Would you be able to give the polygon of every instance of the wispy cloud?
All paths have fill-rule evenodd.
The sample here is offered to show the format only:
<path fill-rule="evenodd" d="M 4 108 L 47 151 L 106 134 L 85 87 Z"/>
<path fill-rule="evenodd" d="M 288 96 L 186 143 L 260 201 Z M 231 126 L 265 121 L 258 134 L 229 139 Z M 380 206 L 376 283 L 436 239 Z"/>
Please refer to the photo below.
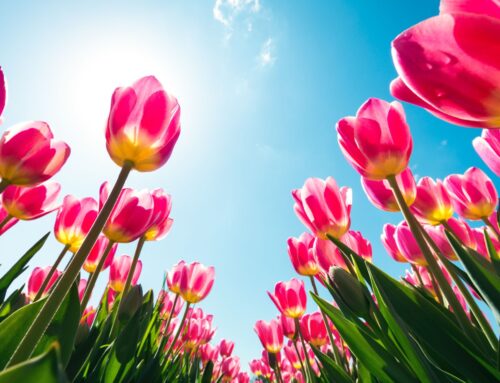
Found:
<path fill-rule="evenodd" d="M 241 16 L 246 17 L 253 14 L 259 13 L 261 9 L 261 5 L 259 0 L 216 0 L 213 9 L 213 17 L 227 28 L 228 37 L 230 37 L 236 20 Z M 247 20 L 247 29 L 251 31 L 252 29 L 252 24 L 251 20 Z"/>
<path fill-rule="evenodd" d="M 259 64 L 263 67 L 272 66 L 276 60 L 275 51 L 275 46 L 274 41 L 272 38 L 268 38 L 264 43 L 262 47 L 258 56 L 258 60 Z"/>

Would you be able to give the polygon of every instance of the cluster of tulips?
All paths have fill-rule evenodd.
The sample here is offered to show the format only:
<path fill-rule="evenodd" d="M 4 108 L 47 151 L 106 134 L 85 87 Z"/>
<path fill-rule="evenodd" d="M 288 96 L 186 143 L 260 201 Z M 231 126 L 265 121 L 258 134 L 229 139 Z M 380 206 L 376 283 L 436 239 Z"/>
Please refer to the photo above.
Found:
<path fill-rule="evenodd" d="M 371 243 L 358 232 L 351 229 L 352 190 L 347 187 L 339 187 L 334 179 L 308 178 L 301 189 L 292 191 L 296 215 L 309 231 L 288 239 L 288 255 L 297 274 L 309 281 L 316 311 L 306 314 L 307 298 L 305 281 L 297 278 L 275 284 L 274 293 L 268 293 L 279 312 L 278 318 L 267 321 L 258 320 L 254 329 L 264 348 L 261 358 L 250 361 L 250 368 L 257 381 L 282 383 L 301 382 L 494 382 L 500 381 L 498 322 L 500 318 L 500 234 L 497 191 L 492 180 L 480 169 L 473 167 L 460 174 L 449 175 L 442 180 L 423 177 L 416 181 L 408 165 L 414 144 L 401 103 L 371 98 L 360 107 L 356 115 L 340 119 L 336 126 L 339 146 L 347 161 L 361 175 L 361 184 L 369 201 L 381 211 L 401 213 L 404 220 L 397 225 L 387 224 L 382 229 L 381 242 L 394 261 L 408 263 L 409 268 L 400 280 L 392 278 L 373 264 Z M 399 76 L 391 85 L 392 94 L 397 98 L 423 107 L 438 117 L 454 124 L 484 128 L 480 137 L 475 138 L 472 145 L 493 173 L 500 175 L 500 129 L 500 66 L 496 52 L 500 52 L 500 6 L 494 0 L 441 0 L 440 15 L 419 23 L 397 37 L 393 43 L 393 56 Z M 319 297 L 318 282 L 329 292 L 333 301 Z"/>
<path fill-rule="evenodd" d="M 177 100 L 166 92 L 155 77 L 143 77 L 129 87 L 119 88 L 114 92 L 106 130 L 107 153 L 121 169 L 116 184 L 103 183 L 99 191 L 99 202 L 91 197 L 80 199 L 68 194 L 59 204 L 60 184 L 51 180 L 66 162 L 71 150 L 66 143 L 55 140 L 48 124 L 40 121 L 24 122 L 6 130 L 0 138 L 0 236 L 21 221 L 30 221 L 56 211 L 53 234 L 63 248 L 52 266 L 34 268 L 28 279 L 25 293 L 22 287 L 6 296 L 7 290 L 43 245 L 50 233 L 37 242 L 0 280 L 0 337 L 3 345 L 0 354 L 0 382 L 96 382 L 168 382 L 177 380 L 210 382 L 215 381 L 246 383 L 251 379 L 245 372 L 240 372 L 239 357 L 232 355 L 234 343 L 223 339 L 218 345 L 210 345 L 215 332 L 212 316 L 195 306 L 208 295 L 214 283 L 215 270 L 196 262 L 189 264 L 181 260 L 166 275 L 164 286 L 155 299 L 151 290 L 144 294 L 138 282 L 142 268 L 140 256 L 146 242 L 160 240 L 168 234 L 173 222 L 170 216 L 172 199 L 163 189 L 137 190 L 123 187 L 131 170 L 142 172 L 157 170 L 169 159 L 180 132 L 180 109 Z M 89 305 L 97 280 L 109 267 L 109 279 L 105 289 L 97 297 L 95 306 Z M 120 243 L 130 243 L 135 241 L 137 245 L 133 257 L 116 255 Z M 5 105 L 6 91 L 4 75 L 0 68 L 0 116 Z M 72 255 L 63 270 L 61 265 L 68 253 Z M 182 319 L 177 318 L 183 309 Z"/>

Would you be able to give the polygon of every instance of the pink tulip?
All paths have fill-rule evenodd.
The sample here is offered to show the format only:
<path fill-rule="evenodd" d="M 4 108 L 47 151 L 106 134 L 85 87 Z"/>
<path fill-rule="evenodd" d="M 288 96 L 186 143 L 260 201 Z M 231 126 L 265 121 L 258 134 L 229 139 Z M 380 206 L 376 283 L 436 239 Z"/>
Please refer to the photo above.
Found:
<path fill-rule="evenodd" d="M 432 225 L 437 225 L 450 219 L 453 214 L 453 208 L 449 194 L 442 181 L 438 179 L 435 181 L 429 177 L 422 177 L 417 184 L 417 195 L 416 199 L 411 207 L 411 210 L 419 220 Z"/>
<path fill-rule="evenodd" d="M 284 336 L 290 339 L 295 339 L 296 337 L 296 327 L 294 319 L 281 314 L 278 318 L 281 324 L 282 329 Z"/>
<path fill-rule="evenodd" d="M 307 228 L 317 236 L 323 239 L 327 239 L 328 234 L 338 239 L 349 229 L 350 223 L 350 213 L 352 202 L 352 192 L 350 188 L 344 187 L 339 189 L 335 181 L 331 176 L 325 180 L 314 178 L 310 178 L 306 180 L 302 189 L 297 189 L 292 191 L 292 195 L 295 201 L 294 209 L 298 217 Z"/>
<path fill-rule="evenodd" d="M 483 129 L 480 137 L 476 137 L 473 141 L 473 145 L 475 149 L 478 154 L 490 169 L 498 176 L 500 176 L 500 131 L 493 129 Z"/>
<path fill-rule="evenodd" d="M 96 314 L 96 309 L 92 306 L 88 306 L 90 307 L 85 308 L 84 312 L 82 313 L 82 317 L 80 321 L 80 323 L 85 323 L 90 327 L 91 327 L 94 321 Z"/>
<path fill-rule="evenodd" d="M 219 349 L 216 345 L 215 347 L 209 344 L 204 344 L 199 347 L 198 352 L 198 353 L 203 364 L 204 365 L 206 365 L 210 360 L 214 363 L 216 362 L 219 357 Z"/>
<path fill-rule="evenodd" d="M 383 245 L 387 252 L 395 261 L 400 262 L 407 262 L 407 259 L 403 255 L 399 249 L 397 245 L 395 236 L 396 230 L 396 226 L 391 224 L 385 224 L 383 228 L 383 232 L 381 236 L 381 240 Z"/>
<path fill-rule="evenodd" d="M 37 121 L 20 123 L 12 127 L 3 134 L 0 139 L 0 177 L 2 181 L 13 185 L 32 186 L 38 184 L 47 180 L 59 171 L 66 161 L 70 153 L 70 148 L 66 143 L 53 140 L 53 135 L 49 127 L 45 122 Z"/>
<path fill-rule="evenodd" d="M 250 379 L 249 375 L 245 372 L 240 372 L 238 375 L 235 383 L 250 383 Z"/>
<path fill-rule="evenodd" d="M 17 223 L 19 220 L 16 218 L 11 217 L 1 204 L 0 205 L 0 236 Z"/>
<path fill-rule="evenodd" d="M 105 252 L 109 244 L 109 240 L 105 236 L 101 235 L 98 238 L 87 257 L 83 265 L 83 269 L 88 272 L 91 273 L 95 272 L 99 263 Z M 117 244 L 113 244 L 104 262 L 102 270 L 103 270 L 110 266 L 112 262 L 117 249 Z"/>
<path fill-rule="evenodd" d="M 37 295 L 51 269 L 51 266 L 44 267 L 46 268 L 35 267 L 32 272 L 28 280 L 27 287 L 27 294 L 30 301 L 33 301 Z M 62 271 L 56 270 L 49 281 L 41 296 L 42 298 L 46 296 L 51 288 L 62 274 Z"/>
<path fill-rule="evenodd" d="M 123 188 L 115 205 L 103 229 L 103 233 L 110 240 L 114 242 L 125 243 L 131 242 L 144 235 L 150 226 L 154 209 L 154 203 L 153 198 L 150 193 L 146 190 L 137 191 L 129 188 Z M 102 206 L 107 199 L 109 186 L 106 181 L 101 187 L 100 194 L 100 205 Z"/>
<path fill-rule="evenodd" d="M 82 301 L 86 287 L 87 287 L 87 280 L 85 279 L 81 279 L 79 280 L 78 289 L 78 293 L 80 302 Z"/>
<path fill-rule="evenodd" d="M 300 359 L 295 348 L 291 342 L 289 340 L 289 343 L 283 347 L 284 354 L 287 359 L 291 364 L 293 368 L 297 370 L 301 369 L 302 365 L 305 361 L 305 354 L 301 343 L 297 342 L 297 347 L 299 350 L 300 355 Z"/>
<path fill-rule="evenodd" d="M 6 84 L 4 74 L 2 69 L 0 66 L 0 117 L 1 117 L 3 111 L 5 106 L 7 97 Z M 0 118 L 0 122 L 1 122 L 1 118 Z"/>
<path fill-rule="evenodd" d="M 424 228 L 437 246 L 442 254 L 447 258 L 452 261 L 458 260 L 457 256 L 446 236 L 444 226 L 441 225 L 439 226 L 426 225 Z"/>
<path fill-rule="evenodd" d="M 460 216 L 466 219 L 475 220 L 487 219 L 495 211 L 498 200 L 498 195 L 494 185 L 490 178 L 478 168 L 471 167 L 462 175 L 456 174 L 448 176 L 444 182 L 450 194 L 452 203 L 455 210 Z"/>
<path fill-rule="evenodd" d="M 80 200 L 71 195 L 67 195 L 64 199 L 62 205 L 59 209 L 57 214 L 54 228 L 54 232 L 57 240 L 64 245 L 69 246 L 70 252 L 76 252 L 80 247 L 83 241 L 87 235 L 97 216 L 98 208 L 97 202 L 92 198 L 84 198 Z"/>
<path fill-rule="evenodd" d="M 227 382 L 237 378 L 240 371 L 240 362 L 239 357 L 235 356 L 231 356 L 222 360 L 221 365 L 221 371 L 223 375 L 223 377 L 222 381 Z"/>
<path fill-rule="evenodd" d="M 309 343 L 317 347 L 325 345 L 328 341 L 328 336 L 326 327 L 322 316 L 320 312 L 315 312 L 311 314 L 306 314 L 301 318 L 300 325 L 301 332 L 305 340 Z"/>
<path fill-rule="evenodd" d="M 341 238 L 341 242 L 343 243 L 361 257 L 366 260 L 372 262 L 372 248 L 370 243 L 367 239 L 362 236 L 361 232 L 352 230 L 350 230 Z"/>
<path fill-rule="evenodd" d="M 426 267 L 417 265 L 415 266 L 419 273 L 425 288 L 435 296 L 435 292 L 433 287 L 432 278 Z M 410 284 L 416 287 L 420 287 L 420 282 L 417 275 L 416 275 L 414 269 L 410 270 L 412 271 L 406 270 L 406 274 L 404 280 Z"/>
<path fill-rule="evenodd" d="M 268 322 L 261 320 L 257 321 L 254 327 L 255 332 L 256 332 L 262 344 L 266 351 L 272 354 L 278 354 L 283 346 L 283 332 L 280 324 L 277 320 L 273 319 Z"/>
<path fill-rule="evenodd" d="M 208 295 L 213 285 L 215 277 L 215 271 L 214 267 L 207 267 L 197 262 L 192 262 L 194 263 L 184 265 L 180 276 L 179 289 L 179 293 L 185 301 L 192 304 L 201 301 Z"/>
<path fill-rule="evenodd" d="M 419 265 L 425 266 L 427 263 L 425 258 L 414 236 L 410 229 L 405 222 L 401 222 L 396 229 L 395 235 L 396 243 L 400 251 L 404 258 L 406 258 L 408 262 Z"/>
<path fill-rule="evenodd" d="M 373 205 L 379 209 L 385 211 L 394 212 L 399 211 L 399 207 L 388 181 L 386 180 L 372 180 L 362 177 L 361 178 L 362 186 L 368 198 Z M 415 200 L 416 196 L 416 185 L 411 169 L 407 168 L 396 176 L 396 180 L 402 193 L 407 205 L 411 206 Z"/>
<path fill-rule="evenodd" d="M 173 223 L 173 219 L 169 217 L 172 205 L 171 196 L 163 191 L 162 189 L 154 189 L 151 193 L 153 200 L 153 212 L 149 228 L 147 230 L 144 235 L 145 239 L 149 241 L 155 241 L 163 239 L 169 232 Z"/>
<path fill-rule="evenodd" d="M 409 127 L 406 122 L 405 115 L 402 105 L 397 102 L 389 103 L 383 100 L 372 98 L 364 103 L 358 111 L 356 117 L 346 117 L 338 121 L 337 126 L 338 139 L 341 150 L 348 161 L 363 177 L 374 180 L 380 180 L 400 174 L 407 167 L 412 150 L 412 139 Z"/>
<path fill-rule="evenodd" d="M 112 159 L 118 166 L 123 166 L 127 162 L 131 162 L 134 169 L 144 172 L 157 169 L 166 163 L 172 152 L 180 133 L 180 109 L 177 99 L 165 91 L 159 81 L 153 76 L 148 76 L 140 79 L 129 87 L 117 88 L 113 94 L 106 132 L 106 144 L 108 152 Z"/>
<path fill-rule="evenodd" d="M 186 349 L 191 350 L 200 345 L 208 343 L 213 333 L 211 326 L 211 321 L 207 318 L 198 318 L 194 319 L 191 319 L 185 323 L 184 328 L 182 334 L 182 340 Z"/>
<path fill-rule="evenodd" d="M 307 298 L 304 283 L 303 281 L 294 278 L 287 282 L 279 282 L 275 285 L 274 294 L 268 292 L 269 296 L 276 306 L 282 315 L 292 318 L 300 318 L 304 313 L 306 309 Z"/>
<path fill-rule="evenodd" d="M 118 293 L 122 292 L 125 286 L 129 271 L 131 267 L 132 263 L 132 258 L 128 256 L 125 255 L 121 256 L 114 257 L 110 267 L 109 281 L 109 285 L 111 289 Z M 142 262 L 138 260 L 132 279 L 131 284 L 132 286 L 136 285 L 140 275 L 142 268 Z"/>
<path fill-rule="evenodd" d="M 476 251 L 487 260 L 490 260 L 490 256 L 488 250 L 484 233 L 485 228 L 477 228 L 471 229 L 477 246 Z M 489 235 L 497 254 L 500 254 L 500 241 L 496 237 Z"/>
<path fill-rule="evenodd" d="M 452 231 L 457 237 L 462 244 L 467 247 L 472 249 L 476 249 L 477 245 L 476 240 L 471 228 L 466 221 L 452 217 L 446 222 Z"/>
<path fill-rule="evenodd" d="M 60 207 L 56 201 L 60 191 L 61 185 L 55 182 L 49 181 L 32 187 L 21 187 L 12 185 L 7 187 L 1 196 L 2 203 L 4 208 L 10 216 L 14 217 L 21 220 L 32 220 L 43 216 L 50 213 Z"/>
<path fill-rule="evenodd" d="M 222 339 L 219 345 L 219 347 L 220 353 L 222 357 L 228 357 L 232 355 L 234 348 L 235 345 L 234 342 L 224 339 Z"/>
<path fill-rule="evenodd" d="M 499 51 L 500 44 L 497 38 L 500 32 L 499 6 L 496 2 L 479 0 L 469 1 L 458 1 L 448 0 L 441 2 L 441 14 L 423 21 L 400 34 L 392 43 L 392 53 L 395 66 L 400 77 L 391 84 L 391 93 L 396 97 L 423 107 L 440 118 L 458 125 L 477 127 L 499 127 L 500 115 L 500 95 L 499 86 L 496 80 L 500 75 L 499 61 L 496 55 L 487 53 Z"/>
<path fill-rule="evenodd" d="M 176 300 L 176 295 L 167 292 L 163 292 L 162 303 L 161 312 L 160 310 L 160 315 L 163 320 L 168 320 L 171 314 L 173 319 L 178 316 L 183 306 L 183 301 L 178 298 L 174 309 L 174 303 Z"/>
<path fill-rule="evenodd" d="M 173 267 L 169 272 L 167 272 L 166 278 L 166 282 L 168 287 L 170 291 L 176 294 L 180 294 L 180 283 L 182 271 L 187 263 L 185 261 L 181 260 L 175 265 Z"/>
<path fill-rule="evenodd" d="M 258 377 L 262 376 L 265 377 L 269 379 L 271 376 L 271 370 L 269 366 L 261 360 L 257 359 L 258 360 L 252 360 L 249 364 L 250 369 L 253 374 Z"/>
<path fill-rule="evenodd" d="M 290 237 L 287 242 L 288 248 L 288 253 L 293 266 L 297 273 L 304 276 L 315 276 L 319 271 L 319 267 L 318 262 L 313 250 L 314 236 L 306 232 L 297 237 L 299 238 Z"/>

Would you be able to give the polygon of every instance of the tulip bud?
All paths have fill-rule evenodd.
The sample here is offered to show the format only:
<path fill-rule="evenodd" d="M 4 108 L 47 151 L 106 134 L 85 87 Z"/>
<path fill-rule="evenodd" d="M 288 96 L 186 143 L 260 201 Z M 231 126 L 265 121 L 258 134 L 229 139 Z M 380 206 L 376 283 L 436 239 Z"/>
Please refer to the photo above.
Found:
<path fill-rule="evenodd" d="M 123 297 L 120 306 L 119 304 L 118 318 L 122 323 L 130 319 L 137 311 L 140 307 L 142 303 L 143 297 L 143 293 L 141 285 L 136 285 L 131 287 L 127 294 Z"/>
<path fill-rule="evenodd" d="M 343 300 L 345 305 L 351 309 L 355 314 L 361 317 L 368 315 L 370 308 L 370 296 L 365 286 L 364 286 L 353 276 L 351 274 L 340 267 L 331 267 L 329 274 L 329 283 L 337 292 Z"/>

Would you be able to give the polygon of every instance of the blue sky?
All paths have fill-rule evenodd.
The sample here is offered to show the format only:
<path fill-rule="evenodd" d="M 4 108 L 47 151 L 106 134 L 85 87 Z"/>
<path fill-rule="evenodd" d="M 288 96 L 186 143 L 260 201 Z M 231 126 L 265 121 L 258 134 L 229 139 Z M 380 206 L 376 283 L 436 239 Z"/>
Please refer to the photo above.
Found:
<path fill-rule="evenodd" d="M 286 238 L 299 235 L 304 229 L 293 212 L 290 190 L 301 186 L 306 178 L 332 176 L 341 184 L 354 188 L 353 227 L 372 241 L 375 263 L 397 276 L 404 270 L 383 252 L 379 239 L 383 223 L 399 221 L 399 215 L 383 213 L 370 206 L 360 186 L 358 174 L 347 164 L 338 147 L 334 127 L 338 118 L 353 114 L 368 97 L 391 99 L 387 85 L 395 76 L 390 54 L 390 42 L 397 34 L 417 22 L 437 13 L 438 1 L 403 2 L 395 0 L 381 2 L 340 0 L 282 2 L 265 0 L 213 1 L 175 1 L 3 2 L 0 6 L 0 63 L 8 79 L 9 93 L 2 129 L 24 120 L 46 120 L 58 138 L 69 142 L 73 154 L 55 179 L 63 185 L 63 194 L 96 197 L 101 182 L 114 179 L 118 170 L 105 151 L 104 129 L 113 89 L 148 74 L 155 74 L 169 91 L 178 97 L 182 107 L 182 134 L 170 162 L 155 173 L 133 173 L 127 185 L 138 188 L 163 188 L 172 194 L 174 226 L 168 238 L 158 243 L 148 243 L 142 255 L 143 264 L 142 285 L 159 290 L 164 272 L 179 260 L 197 260 L 216 267 L 216 284 L 202 307 L 215 315 L 218 336 L 235 340 L 237 353 L 245 363 L 260 354 L 260 344 L 252 329 L 255 320 L 273 318 L 277 311 L 265 293 L 277 282 L 295 276 L 286 251 Z M 470 144 L 479 131 L 451 126 L 410 105 L 405 105 L 415 144 L 411 164 L 415 174 L 442 177 L 477 165 L 488 172 Z M 2 270 L 6 270 L 26 249 L 53 226 L 55 214 L 36 221 L 20 223 L 0 238 Z M 61 247 L 52 236 L 31 265 L 50 266 Z M 132 253 L 133 246 L 119 246 L 118 255 Z M 102 289 L 108 272 L 97 285 Z"/>

